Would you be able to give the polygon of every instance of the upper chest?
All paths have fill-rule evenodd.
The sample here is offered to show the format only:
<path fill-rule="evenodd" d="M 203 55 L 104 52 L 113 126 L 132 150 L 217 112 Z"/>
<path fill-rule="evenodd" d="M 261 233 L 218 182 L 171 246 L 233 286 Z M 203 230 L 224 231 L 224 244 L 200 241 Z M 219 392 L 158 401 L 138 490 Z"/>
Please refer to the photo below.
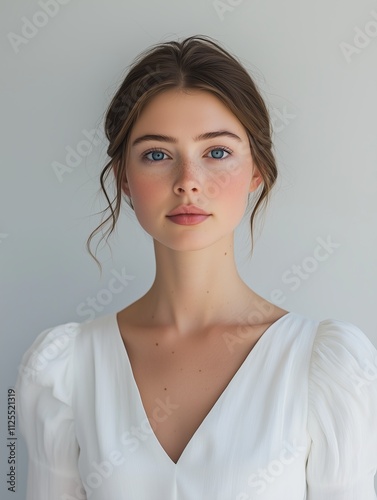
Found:
<path fill-rule="evenodd" d="M 164 340 L 163 335 L 147 335 L 124 330 L 122 336 L 137 388 L 144 410 L 153 429 L 154 434 L 169 457 L 176 463 L 186 446 L 236 374 L 268 326 L 241 328 L 232 328 L 178 342 Z"/>

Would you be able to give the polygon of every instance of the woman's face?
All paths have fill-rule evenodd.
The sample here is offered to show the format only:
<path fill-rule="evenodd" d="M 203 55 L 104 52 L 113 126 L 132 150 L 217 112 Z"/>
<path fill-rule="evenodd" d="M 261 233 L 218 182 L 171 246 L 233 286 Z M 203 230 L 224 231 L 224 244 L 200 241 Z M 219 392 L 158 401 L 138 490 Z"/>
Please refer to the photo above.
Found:
<path fill-rule="evenodd" d="M 135 214 L 141 225 L 154 239 L 175 250 L 193 250 L 205 247 L 232 233 L 243 217 L 248 199 L 248 193 L 255 190 L 262 180 L 259 173 L 253 163 L 248 139 L 245 129 L 236 117 L 219 99 L 209 92 L 195 90 L 185 91 L 174 89 L 155 96 L 144 108 L 131 132 L 124 187 L 124 192 L 131 197 Z M 175 223 L 167 215 L 180 205 L 195 205 L 211 215 L 199 223 L 187 225 Z M 202 135 L 222 131 L 228 132 L 214 137 L 197 137 Z"/>

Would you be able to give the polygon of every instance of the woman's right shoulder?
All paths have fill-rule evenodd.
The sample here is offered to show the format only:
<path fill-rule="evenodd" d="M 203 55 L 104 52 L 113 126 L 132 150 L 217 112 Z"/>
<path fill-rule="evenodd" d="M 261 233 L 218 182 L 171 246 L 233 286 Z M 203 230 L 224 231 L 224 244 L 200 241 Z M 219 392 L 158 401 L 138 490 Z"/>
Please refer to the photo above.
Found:
<path fill-rule="evenodd" d="M 59 372 L 64 371 L 69 363 L 75 340 L 82 330 L 82 324 L 77 322 L 68 322 L 48 328 L 40 332 L 23 355 L 18 370 L 18 385 L 28 383 L 33 383 L 39 385 L 48 385 L 52 378 L 56 376 Z"/>
<path fill-rule="evenodd" d="M 23 354 L 18 370 L 19 377 L 25 380 L 39 385 L 51 381 L 51 377 L 66 371 L 71 361 L 74 349 L 78 339 L 91 338 L 95 339 L 97 331 L 101 331 L 103 325 L 110 320 L 112 315 L 108 314 L 88 321 L 80 322 L 70 322 L 64 323 L 45 329 L 38 334 L 27 350 Z"/>

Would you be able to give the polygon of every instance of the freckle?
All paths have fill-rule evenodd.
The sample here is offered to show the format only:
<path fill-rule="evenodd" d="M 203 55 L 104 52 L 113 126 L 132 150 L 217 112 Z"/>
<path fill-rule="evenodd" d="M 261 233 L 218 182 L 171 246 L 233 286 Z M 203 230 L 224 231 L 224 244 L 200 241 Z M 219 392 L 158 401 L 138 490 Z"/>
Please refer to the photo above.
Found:
<path fill-rule="evenodd" d="M 174 352 L 176 351 L 172 351 L 172 354 L 176 353 Z"/>
<path fill-rule="evenodd" d="M 158 346 L 159 345 L 157 341 L 155 345 Z"/>
<path fill-rule="evenodd" d="M 209 293 L 208 289 L 206 293 L 208 294 Z"/>
<path fill-rule="evenodd" d="M 227 253 L 226 251 L 224 255 L 227 255 Z"/>
<path fill-rule="evenodd" d="M 203 370 L 199 369 L 199 373 L 200 372 Z"/>
<path fill-rule="evenodd" d="M 165 386 L 164 390 L 166 391 L 167 389 Z"/>

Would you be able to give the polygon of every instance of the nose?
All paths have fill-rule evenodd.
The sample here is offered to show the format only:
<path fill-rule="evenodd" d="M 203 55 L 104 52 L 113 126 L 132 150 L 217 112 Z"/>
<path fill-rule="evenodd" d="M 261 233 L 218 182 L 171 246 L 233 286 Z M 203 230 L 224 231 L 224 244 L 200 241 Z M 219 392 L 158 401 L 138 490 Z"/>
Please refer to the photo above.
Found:
<path fill-rule="evenodd" d="M 193 162 L 183 161 L 177 168 L 177 172 L 176 177 L 174 181 L 174 192 L 180 194 L 183 192 L 188 193 L 192 192 L 197 193 L 201 193 L 201 183 L 199 171 L 199 167 Z"/>

